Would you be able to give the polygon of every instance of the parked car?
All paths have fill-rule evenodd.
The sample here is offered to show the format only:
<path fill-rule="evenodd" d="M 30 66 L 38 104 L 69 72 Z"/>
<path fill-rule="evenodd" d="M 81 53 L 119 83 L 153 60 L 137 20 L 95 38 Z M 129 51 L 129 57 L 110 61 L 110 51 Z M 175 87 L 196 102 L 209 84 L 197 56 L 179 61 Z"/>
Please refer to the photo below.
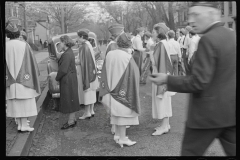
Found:
<path fill-rule="evenodd" d="M 53 37 L 48 41 L 48 45 L 49 59 L 47 65 L 47 71 L 49 76 L 48 81 L 49 91 L 52 97 L 53 99 L 54 97 L 54 104 L 55 106 L 59 104 L 56 103 L 58 103 L 56 99 L 59 98 L 60 98 L 60 88 L 58 84 L 55 79 L 58 69 L 58 61 L 60 58 L 62 53 L 58 47 L 58 44 L 60 44 L 60 37 L 64 35 L 68 35 L 75 43 L 76 45 L 72 47 L 74 54 L 76 57 L 78 54 L 80 45 L 77 40 L 78 38 L 77 32 L 73 32 L 75 33 L 70 33 L 58 35 Z M 103 64 L 103 60 L 101 56 L 101 52 L 99 48 L 97 37 L 95 33 L 91 32 L 88 33 L 89 37 L 89 41 L 92 45 L 93 49 L 95 53 L 96 66 L 98 78 L 100 78 L 99 74 L 101 73 L 101 69 Z M 97 92 L 97 94 L 96 97 L 98 94 Z"/>

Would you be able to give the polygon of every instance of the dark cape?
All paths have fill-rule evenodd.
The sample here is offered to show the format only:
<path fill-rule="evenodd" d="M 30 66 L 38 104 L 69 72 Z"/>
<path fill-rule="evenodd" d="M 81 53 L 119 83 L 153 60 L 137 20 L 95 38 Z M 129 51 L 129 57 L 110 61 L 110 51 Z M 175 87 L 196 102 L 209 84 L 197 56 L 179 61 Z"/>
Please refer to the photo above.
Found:
<path fill-rule="evenodd" d="M 131 109 L 137 113 L 140 114 L 141 110 L 140 107 L 139 88 L 139 78 L 136 78 L 140 76 L 139 75 L 138 68 L 133 58 L 131 58 L 127 67 L 121 78 L 115 88 L 111 91 L 110 92 L 107 80 L 107 75 L 105 62 L 104 61 L 102 72 L 100 86 L 99 93 L 99 97 L 103 97 L 105 95 L 109 93 L 115 100 L 127 107 Z"/>
<path fill-rule="evenodd" d="M 72 113 L 78 111 L 80 108 L 79 104 L 78 91 L 78 85 L 76 69 L 75 62 L 75 57 L 73 52 L 72 49 L 69 48 L 64 52 L 58 62 L 58 72 L 56 77 L 56 81 L 60 81 L 60 104 L 59 111 L 62 113 Z"/>
<path fill-rule="evenodd" d="M 115 42 L 113 43 L 112 43 L 107 47 L 105 56 L 106 58 L 107 53 L 110 51 L 118 49 L 117 43 Z"/>
<path fill-rule="evenodd" d="M 157 70 L 158 73 L 164 73 L 168 74 L 173 75 L 173 68 L 169 58 L 167 52 L 163 43 L 164 42 L 160 42 L 155 46 L 153 55 L 155 62 L 155 63 Z M 162 85 L 157 87 L 157 95 L 162 94 L 166 91 L 166 85 Z"/>
<path fill-rule="evenodd" d="M 23 60 L 22 65 L 19 72 L 17 77 L 16 80 L 13 78 L 11 74 L 7 65 L 6 63 L 6 87 L 8 87 L 13 84 L 16 83 L 22 84 L 23 86 L 34 89 L 38 94 L 41 94 L 41 92 L 39 80 L 38 76 L 40 75 L 39 69 L 35 58 L 33 55 L 33 52 L 28 44 L 26 42 L 25 52 Z"/>
<path fill-rule="evenodd" d="M 84 41 L 82 45 L 79 49 L 79 58 L 82 71 L 83 85 L 83 89 L 84 91 L 90 88 L 90 83 L 94 81 L 95 81 L 96 77 L 96 69 L 93 58 L 92 57 L 91 52 L 88 46 Z"/>

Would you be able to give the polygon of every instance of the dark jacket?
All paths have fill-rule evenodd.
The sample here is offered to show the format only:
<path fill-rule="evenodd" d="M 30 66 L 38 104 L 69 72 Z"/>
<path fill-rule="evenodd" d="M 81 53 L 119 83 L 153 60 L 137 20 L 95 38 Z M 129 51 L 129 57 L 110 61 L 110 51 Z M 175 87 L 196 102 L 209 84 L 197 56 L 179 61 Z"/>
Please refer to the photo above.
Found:
<path fill-rule="evenodd" d="M 76 70 L 75 61 L 75 57 L 73 52 L 72 49 L 68 48 L 61 56 L 61 57 L 58 62 L 58 72 L 56 78 L 57 81 L 60 81 L 60 106 L 59 111 L 63 113 L 72 113 L 78 111 L 80 108 L 79 104 L 78 91 L 78 86 Z"/>
<path fill-rule="evenodd" d="M 236 125 L 236 41 L 235 34 L 227 28 L 226 29 L 220 21 L 209 28 L 200 39 L 197 50 L 195 54 L 195 59 L 192 65 L 191 71 L 191 75 L 187 76 L 168 76 L 168 90 L 171 91 L 186 93 L 191 93 L 190 96 L 188 112 L 186 126 L 192 128 L 206 129 L 211 128 L 222 128 Z"/>

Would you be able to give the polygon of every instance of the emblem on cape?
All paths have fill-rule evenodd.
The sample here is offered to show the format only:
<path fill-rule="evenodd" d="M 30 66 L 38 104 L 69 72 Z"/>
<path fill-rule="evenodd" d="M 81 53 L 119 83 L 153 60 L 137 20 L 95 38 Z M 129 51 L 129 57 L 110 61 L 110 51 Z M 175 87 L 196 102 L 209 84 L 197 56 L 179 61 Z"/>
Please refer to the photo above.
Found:
<path fill-rule="evenodd" d="M 105 87 L 105 83 L 103 81 L 101 84 L 102 89 L 103 88 Z"/>
<path fill-rule="evenodd" d="M 8 76 L 6 74 L 6 80 L 8 80 Z"/>
<path fill-rule="evenodd" d="M 30 79 L 30 75 L 29 74 L 25 74 L 24 77 L 25 80 L 29 80 Z"/>
<path fill-rule="evenodd" d="M 119 94 L 121 97 L 125 97 L 126 93 L 122 88 L 119 92 Z"/>

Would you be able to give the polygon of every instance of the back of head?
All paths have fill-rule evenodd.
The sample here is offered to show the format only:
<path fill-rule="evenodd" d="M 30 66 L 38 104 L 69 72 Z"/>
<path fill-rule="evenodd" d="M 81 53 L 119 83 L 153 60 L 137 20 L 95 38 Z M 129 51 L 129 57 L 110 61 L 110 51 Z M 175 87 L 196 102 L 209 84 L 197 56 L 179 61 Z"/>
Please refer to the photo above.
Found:
<path fill-rule="evenodd" d="M 75 44 L 71 38 L 69 36 L 65 35 L 60 37 L 60 41 L 64 43 L 66 46 L 70 48 L 75 45 Z"/>
<path fill-rule="evenodd" d="M 144 27 L 140 27 L 136 29 L 137 34 L 145 30 L 145 28 Z"/>
<path fill-rule="evenodd" d="M 130 48 L 132 46 L 131 35 L 129 34 L 123 33 L 120 35 L 119 36 L 117 40 L 117 43 L 118 47 L 123 48 Z"/>
<path fill-rule="evenodd" d="M 168 35 L 169 39 L 174 38 L 175 38 L 175 32 L 172 30 L 171 29 L 168 33 Z"/>
<path fill-rule="evenodd" d="M 147 31 L 143 34 L 148 38 L 152 37 L 152 34 L 148 31 Z"/>

